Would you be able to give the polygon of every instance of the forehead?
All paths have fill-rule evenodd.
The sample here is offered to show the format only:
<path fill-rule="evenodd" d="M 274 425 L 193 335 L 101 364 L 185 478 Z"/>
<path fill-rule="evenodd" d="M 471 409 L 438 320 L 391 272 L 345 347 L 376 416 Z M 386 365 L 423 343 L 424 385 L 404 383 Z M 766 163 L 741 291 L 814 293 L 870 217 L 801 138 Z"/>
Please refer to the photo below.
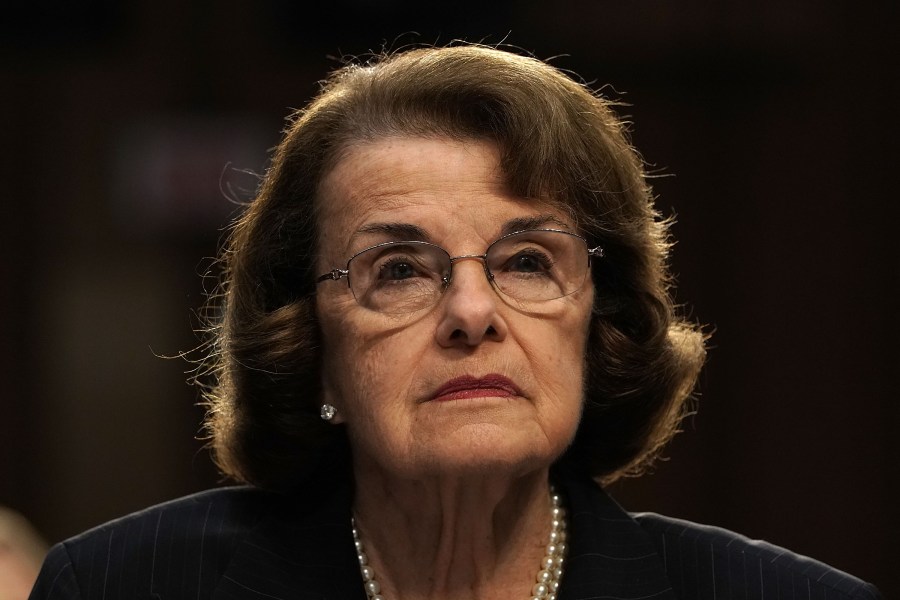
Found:
<path fill-rule="evenodd" d="M 323 250 L 348 250 L 365 226 L 373 222 L 410 223 L 423 228 L 436 238 L 463 234 L 489 241 L 498 234 L 505 222 L 518 218 L 551 214 L 555 219 L 554 226 L 569 227 L 569 220 L 544 202 L 518 197 L 510 193 L 500 165 L 499 152 L 495 145 L 485 141 L 403 137 L 396 137 L 350 146 L 322 182 L 318 197 Z"/>

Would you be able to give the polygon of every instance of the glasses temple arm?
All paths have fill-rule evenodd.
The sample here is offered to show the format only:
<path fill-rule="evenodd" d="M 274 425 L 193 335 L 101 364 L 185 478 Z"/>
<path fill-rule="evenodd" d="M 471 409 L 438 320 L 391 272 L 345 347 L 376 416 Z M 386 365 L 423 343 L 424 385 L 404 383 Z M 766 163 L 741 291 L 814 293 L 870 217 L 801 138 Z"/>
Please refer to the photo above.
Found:
<path fill-rule="evenodd" d="M 316 283 L 328 280 L 339 280 L 349 275 L 349 270 L 345 269 L 334 269 L 316 278 Z"/>

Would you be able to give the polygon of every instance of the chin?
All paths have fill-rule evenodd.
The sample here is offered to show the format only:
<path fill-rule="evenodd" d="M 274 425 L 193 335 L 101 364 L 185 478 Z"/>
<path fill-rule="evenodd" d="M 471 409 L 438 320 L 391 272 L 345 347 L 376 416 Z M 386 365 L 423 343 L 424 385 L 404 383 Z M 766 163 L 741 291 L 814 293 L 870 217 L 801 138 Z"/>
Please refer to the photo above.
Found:
<path fill-rule="evenodd" d="M 429 446 L 427 454 L 416 457 L 417 470 L 432 475 L 444 475 L 471 476 L 490 475 L 496 477 L 508 476 L 515 477 L 543 469 L 547 469 L 565 450 L 564 444 L 557 448 L 549 445 L 546 439 L 540 440 L 534 437 L 512 434 L 508 431 L 497 428 L 479 427 L 468 435 L 447 435 L 438 443 Z"/>

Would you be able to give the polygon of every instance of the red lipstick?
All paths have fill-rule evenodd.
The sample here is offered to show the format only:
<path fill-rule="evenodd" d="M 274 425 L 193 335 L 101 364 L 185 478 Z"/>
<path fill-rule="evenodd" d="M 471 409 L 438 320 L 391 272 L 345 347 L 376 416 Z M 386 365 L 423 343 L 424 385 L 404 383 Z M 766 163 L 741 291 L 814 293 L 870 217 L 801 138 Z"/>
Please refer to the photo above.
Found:
<path fill-rule="evenodd" d="M 439 388 L 431 398 L 435 401 L 444 401 L 484 397 L 505 397 L 521 395 L 521 391 L 510 379 L 498 374 L 490 374 L 480 378 L 469 376 L 458 377 L 448 381 Z"/>

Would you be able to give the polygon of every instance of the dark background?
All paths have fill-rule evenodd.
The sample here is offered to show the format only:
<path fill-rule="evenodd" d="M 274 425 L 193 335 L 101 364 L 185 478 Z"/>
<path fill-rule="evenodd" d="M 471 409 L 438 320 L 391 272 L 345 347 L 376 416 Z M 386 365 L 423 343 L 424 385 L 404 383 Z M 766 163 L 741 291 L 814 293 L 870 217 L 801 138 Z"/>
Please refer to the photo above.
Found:
<path fill-rule="evenodd" d="M 184 384 L 190 362 L 161 359 L 198 346 L 196 310 L 203 304 L 203 278 L 228 220 L 256 183 L 244 170 L 261 171 L 290 107 L 302 106 L 338 58 L 416 42 L 505 41 L 572 71 L 628 104 L 619 111 L 633 121 L 633 139 L 654 172 L 661 211 L 678 214 L 674 260 L 679 299 L 689 314 L 715 331 L 696 416 L 690 418 L 654 475 L 614 486 L 623 505 L 720 525 L 809 554 L 878 584 L 888 597 L 900 597 L 897 502 L 898 454 L 894 441 L 900 418 L 895 380 L 898 367 L 896 144 L 898 25 L 895 3 L 774 0 L 741 3 L 700 0 L 436 3 L 354 0 L 319 6 L 285 0 L 264 2 L 163 0 L 72 2 L 34 0 L 6 4 L 0 24 L 0 171 L 2 175 L 0 227 L 0 501 L 24 513 L 53 542 L 128 511 L 215 484 L 218 479 L 200 440 L 196 391 Z"/>

